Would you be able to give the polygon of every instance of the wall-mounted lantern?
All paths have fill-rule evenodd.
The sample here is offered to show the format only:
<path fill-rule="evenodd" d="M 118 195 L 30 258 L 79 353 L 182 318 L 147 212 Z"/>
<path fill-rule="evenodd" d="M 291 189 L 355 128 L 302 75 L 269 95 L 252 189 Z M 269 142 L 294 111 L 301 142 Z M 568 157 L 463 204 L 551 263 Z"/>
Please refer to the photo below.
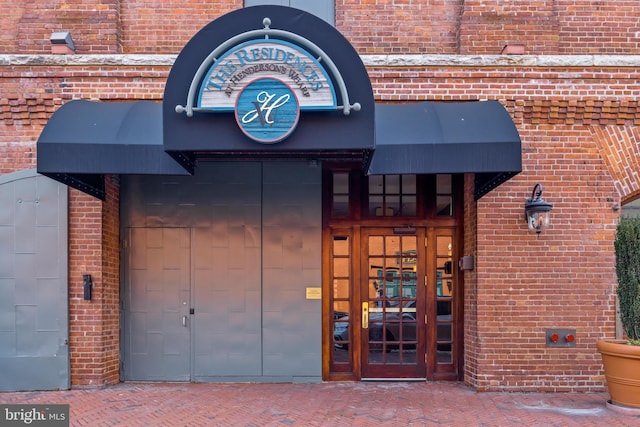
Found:
<path fill-rule="evenodd" d="M 554 205 L 544 201 L 541 197 L 543 190 L 541 184 L 537 183 L 534 187 L 530 198 L 526 200 L 524 208 L 525 214 L 525 219 L 527 222 L 529 229 L 539 234 L 545 228 L 549 225 L 550 219 L 550 213 Z"/>

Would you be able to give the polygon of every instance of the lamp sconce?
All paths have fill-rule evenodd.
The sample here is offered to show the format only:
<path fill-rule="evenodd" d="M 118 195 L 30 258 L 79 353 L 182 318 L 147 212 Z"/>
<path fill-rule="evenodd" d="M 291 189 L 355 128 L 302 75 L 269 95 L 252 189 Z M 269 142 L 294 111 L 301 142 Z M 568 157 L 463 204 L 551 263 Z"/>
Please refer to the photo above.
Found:
<path fill-rule="evenodd" d="M 70 32 L 53 32 L 50 37 L 51 46 L 51 50 L 52 54 L 71 54 L 76 52 L 76 48 L 72 39 Z"/>
<path fill-rule="evenodd" d="M 524 210 L 525 219 L 527 222 L 529 229 L 539 234 L 550 224 L 550 213 L 554 205 L 544 201 L 541 197 L 543 190 L 541 184 L 537 183 L 532 190 L 531 198 L 527 199 L 525 203 Z"/>

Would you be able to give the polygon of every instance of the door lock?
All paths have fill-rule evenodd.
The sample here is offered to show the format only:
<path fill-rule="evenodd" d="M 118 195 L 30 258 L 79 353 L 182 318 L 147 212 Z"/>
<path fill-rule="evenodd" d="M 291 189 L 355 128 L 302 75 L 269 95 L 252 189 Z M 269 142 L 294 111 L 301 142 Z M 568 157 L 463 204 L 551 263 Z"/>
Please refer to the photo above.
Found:
<path fill-rule="evenodd" d="M 363 302 L 362 305 L 362 328 L 364 329 L 368 329 L 369 323 L 369 306 L 368 302 Z"/>

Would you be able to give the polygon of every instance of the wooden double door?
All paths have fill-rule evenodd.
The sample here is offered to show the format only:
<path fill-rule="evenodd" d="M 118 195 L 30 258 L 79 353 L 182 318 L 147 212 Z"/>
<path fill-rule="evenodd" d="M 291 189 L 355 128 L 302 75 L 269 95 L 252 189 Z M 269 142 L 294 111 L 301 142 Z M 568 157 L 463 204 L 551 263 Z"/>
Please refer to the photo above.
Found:
<path fill-rule="evenodd" d="M 460 318 L 457 269 L 453 265 L 456 253 L 456 228 L 402 227 L 365 227 L 346 230 L 334 229 L 331 238 L 330 288 L 329 305 L 332 337 L 328 341 L 329 378 L 349 377 L 364 380 L 371 379 L 457 379 L 460 366 Z"/>

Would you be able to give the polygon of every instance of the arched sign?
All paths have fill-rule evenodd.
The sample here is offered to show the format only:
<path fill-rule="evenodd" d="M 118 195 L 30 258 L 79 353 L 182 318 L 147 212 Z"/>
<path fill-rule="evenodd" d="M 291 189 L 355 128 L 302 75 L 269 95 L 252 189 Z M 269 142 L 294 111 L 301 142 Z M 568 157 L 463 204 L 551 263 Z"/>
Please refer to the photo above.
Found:
<path fill-rule="evenodd" d="M 298 121 L 299 111 L 310 111 L 342 109 L 346 116 L 353 110 L 358 112 L 362 106 L 358 103 L 350 104 L 347 89 L 341 74 L 331 59 L 314 43 L 299 35 L 289 32 L 270 28 L 271 20 L 266 16 L 263 20 L 264 29 L 244 32 L 228 40 L 213 51 L 200 66 L 192 82 L 185 106 L 179 104 L 175 109 L 177 113 L 186 113 L 189 118 L 195 112 L 218 112 L 235 111 L 237 122 L 245 135 L 260 143 L 273 143 L 281 141 L 290 135 Z M 345 105 L 338 106 L 334 85 L 335 80 Z M 287 107 L 281 110 L 281 120 L 275 121 L 275 110 Z M 238 106 L 243 109 L 244 114 L 239 118 Z M 281 95 L 274 100 L 275 94 L 287 92 L 291 93 Z M 250 114 L 254 114 L 250 122 L 245 121 Z M 246 110 L 248 104 L 255 107 L 251 110 Z M 277 92 L 268 91 L 278 86 Z M 313 50 L 316 56 L 312 55 L 307 49 Z M 256 91 L 254 87 L 263 87 Z M 326 68 L 321 62 L 328 64 Z"/>
<path fill-rule="evenodd" d="M 236 157 L 245 153 L 274 156 L 299 156 L 301 152 L 327 158 L 362 158 L 373 149 L 375 104 L 370 79 L 359 55 L 342 34 L 326 22 L 314 15 L 291 7 L 266 5 L 241 8 L 219 17 L 201 29 L 184 47 L 174 62 L 166 82 L 162 110 L 164 150 L 188 170 L 194 170 L 197 159 Z"/>

